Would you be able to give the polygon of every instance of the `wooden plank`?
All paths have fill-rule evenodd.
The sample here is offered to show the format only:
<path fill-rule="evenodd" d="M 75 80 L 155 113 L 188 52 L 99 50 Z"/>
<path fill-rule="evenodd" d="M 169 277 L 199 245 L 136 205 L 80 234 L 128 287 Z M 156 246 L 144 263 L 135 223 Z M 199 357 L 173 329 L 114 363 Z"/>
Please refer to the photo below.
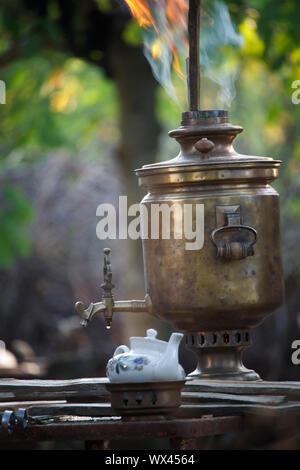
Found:
<path fill-rule="evenodd" d="M 83 398 L 90 399 L 99 399 L 99 397 L 109 397 L 109 393 L 104 385 L 109 382 L 107 378 L 93 378 L 83 379 L 61 380 L 53 380 L 33 379 L 29 380 L 13 379 L 14 378 L 8 379 L 0 379 L 0 401 L 34 400 L 53 400 L 64 399 L 82 401 Z"/>
<path fill-rule="evenodd" d="M 101 417 L 107 417 L 116 416 L 109 403 L 104 403 L 97 404 L 75 403 L 67 403 L 65 404 L 53 404 L 49 405 L 45 404 L 33 405 L 28 408 L 28 416 L 33 418 L 36 417 L 49 417 L 71 415 L 78 416 Z"/>
<path fill-rule="evenodd" d="M 183 402 L 192 402 L 195 404 L 199 403 L 212 402 L 216 403 L 220 402 L 225 403 L 255 403 L 267 405 L 275 405 L 286 402 L 288 397 L 277 395 L 238 395 L 222 393 L 191 392 L 183 392 L 182 395 Z"/>
<path fill-rule="evenodd" d="M 184 392 L 203 392 L 224 393 L 244 395 L 255 395 L 259 394 L 266 395 L 285 395 L 293 399 L 300 399 L 300 382 L 294 382 L 290 381 L 286 382 L 274 381 L 243 382 L 225 381 L 199 380 L 196 379 L 192 380 L 187 380 L 187 381 L 184 387 Z"/>
<path fill-rule="evenodd" d="M 212 403 L 192 404 L 184 404 L 178 409 L 177 418 L 192 418 L 200 417 L 204 415 L 223 416 L 243 415 L 252 414 L 269 417 L 273 416 L 275 417 L 290 414 L 299 416 L 300 421 L 300 402 L 289 402 L 285 404 L 274 406 L 269 406 L 258 404 L 247 404 L 243 403 L 237 404 Z"/>
<path fill-rule="evenodd" d="M 66 400 L 59 400 L 45 401 L 41 400 L 39 401 L 21 401 L 1 402 L 0 405 L 0 410 L 1 412 L 5 410 L 14 410 L 20 408 L 25 408 L 38 406 L 42 406 L 43 408 L 47 407 L 51 407 L 53 405 L 64 405 L 67 403 Z"/>

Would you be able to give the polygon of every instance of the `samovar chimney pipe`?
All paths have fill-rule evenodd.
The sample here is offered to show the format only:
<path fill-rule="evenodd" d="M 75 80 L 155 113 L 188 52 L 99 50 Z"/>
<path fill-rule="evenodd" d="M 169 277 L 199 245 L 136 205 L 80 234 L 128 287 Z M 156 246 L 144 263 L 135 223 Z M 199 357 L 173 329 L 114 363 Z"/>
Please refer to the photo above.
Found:
<path fill-rule="evenodd" d="M 196 111 L 200 110 L 200 20 L 201 0 L 189 0 L 188 21 L 189 54 L 187 61 L 187 79 L 188 103 L 189 111 Z"/>

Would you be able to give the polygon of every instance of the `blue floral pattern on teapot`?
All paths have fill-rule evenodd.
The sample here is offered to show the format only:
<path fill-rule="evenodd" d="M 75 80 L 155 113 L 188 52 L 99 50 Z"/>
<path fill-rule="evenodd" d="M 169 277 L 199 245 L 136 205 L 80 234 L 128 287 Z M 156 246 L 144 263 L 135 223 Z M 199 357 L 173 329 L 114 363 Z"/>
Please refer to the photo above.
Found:
<path fill-rule="evenodd" d="M 122 354 L 120 357 L 113 358 L 109 362 L 107 366 L 107 375 L 116 371 L 117 374 L 120 374 L 120 371 L 124 371 L 124 372 L 132 370 L 142 371 L 144 366 L 148 364 L 148 359 L 143 356 L 139 356 L 134 358 L 130 355 Z"/>

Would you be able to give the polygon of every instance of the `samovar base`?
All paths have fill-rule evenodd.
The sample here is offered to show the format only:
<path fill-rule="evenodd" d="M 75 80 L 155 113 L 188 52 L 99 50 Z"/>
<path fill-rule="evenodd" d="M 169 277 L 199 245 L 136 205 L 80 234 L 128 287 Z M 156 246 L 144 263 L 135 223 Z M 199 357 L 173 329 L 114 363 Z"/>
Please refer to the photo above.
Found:
<path fill-rule="evenodd" d="M 190 380 L 196 379 L 211 380 L 250 381 L 257 381 L 261 380 L 260 376 L 253 370 L 246 369 L 242 361 L 242 356 L 243 350 L 251 345 L 250 332 L 245 330 L 230 330 L 232 331 L 204 332 L 190 333 L 186 335 L 186 346 L 190 349 L 197 355 L 198 361 L 196 369 L 186 377 Z"/>

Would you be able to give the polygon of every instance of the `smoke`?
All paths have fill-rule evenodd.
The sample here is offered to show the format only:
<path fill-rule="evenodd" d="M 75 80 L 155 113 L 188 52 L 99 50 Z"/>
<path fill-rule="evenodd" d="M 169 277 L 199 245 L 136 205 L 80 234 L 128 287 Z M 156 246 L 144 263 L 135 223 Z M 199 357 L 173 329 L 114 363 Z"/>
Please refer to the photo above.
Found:
<path fill-rule="evenodd" d="M 150 65 L 155 78 L 161 85 L 165 90 L 168 95 L 180 106 L 176 91 L 172 79 L 171 73 L 172 69 L 173 55 L 171 50 L 168 46 L 166 42 L 157 40 L 153 41 L 153 37 L 151 33 L 147 32 L 144 35 L 144 54 Z M 153 50 L 157 43 L 159 48 L 156 59 L 153 56 Z"/>
<path fill-rule="evenodd" d="M 173 100 L 179 104 L 178 93 L 178 84 L 174 86 L 174 73 L 181 77 L 180 87 L 186 87 L 185 64 L 188 53 L 187 20 L 188 6 L 188 0 L 137 0 L 149 8 L 153 22 L 145 26 L 143 33 L 144 53 L 152 69 L 153 75 Z M 244 45 L 244 38 L 237 31 L 231 20 L 227 6 L 222 1 L 202 0 L 200 36 L 200 58 L 201 76 L 207 78 L 217 84 L 218 91 L 213 104 L 219 108 L 230 107 L 235 95 L 235 83 L 238 76 L 238 61 L 235 52 Z"/>
<path fill-rule="evenodd" d="M 152 69 L 153 74 L 156 79 L 162 86 L 170 97 L 179 105 L 179 101 L 173 81 L 172 76 L 172 71 L 174 71 L 185 81 L 185 71 L 180 63 L 187 57 L 188 44 L 186 36 L 187 30 L 186 14 L 188 7 L 188 0 L 148 0 L 155 26 L 144 30 L 143 38 L 144 48 L 144 53 Z"/>
<path fill-rule="evenodd" d="M 201 74 L 219 85 L 219 90 L 216 99 L 218 107 L 222 108 L 226 106 L 230 107 L 236 93 L 235 84 L 238 74 L 238 63 L 232 52 L 243 47 L 244 43 L 244 37 L 238 33 L 231 20 L 227 6 L 223 3 L 219 1 L 212 2 L 204 2 L 204 10 L 201 18 L 200 37 L 200 54 Z"/>

